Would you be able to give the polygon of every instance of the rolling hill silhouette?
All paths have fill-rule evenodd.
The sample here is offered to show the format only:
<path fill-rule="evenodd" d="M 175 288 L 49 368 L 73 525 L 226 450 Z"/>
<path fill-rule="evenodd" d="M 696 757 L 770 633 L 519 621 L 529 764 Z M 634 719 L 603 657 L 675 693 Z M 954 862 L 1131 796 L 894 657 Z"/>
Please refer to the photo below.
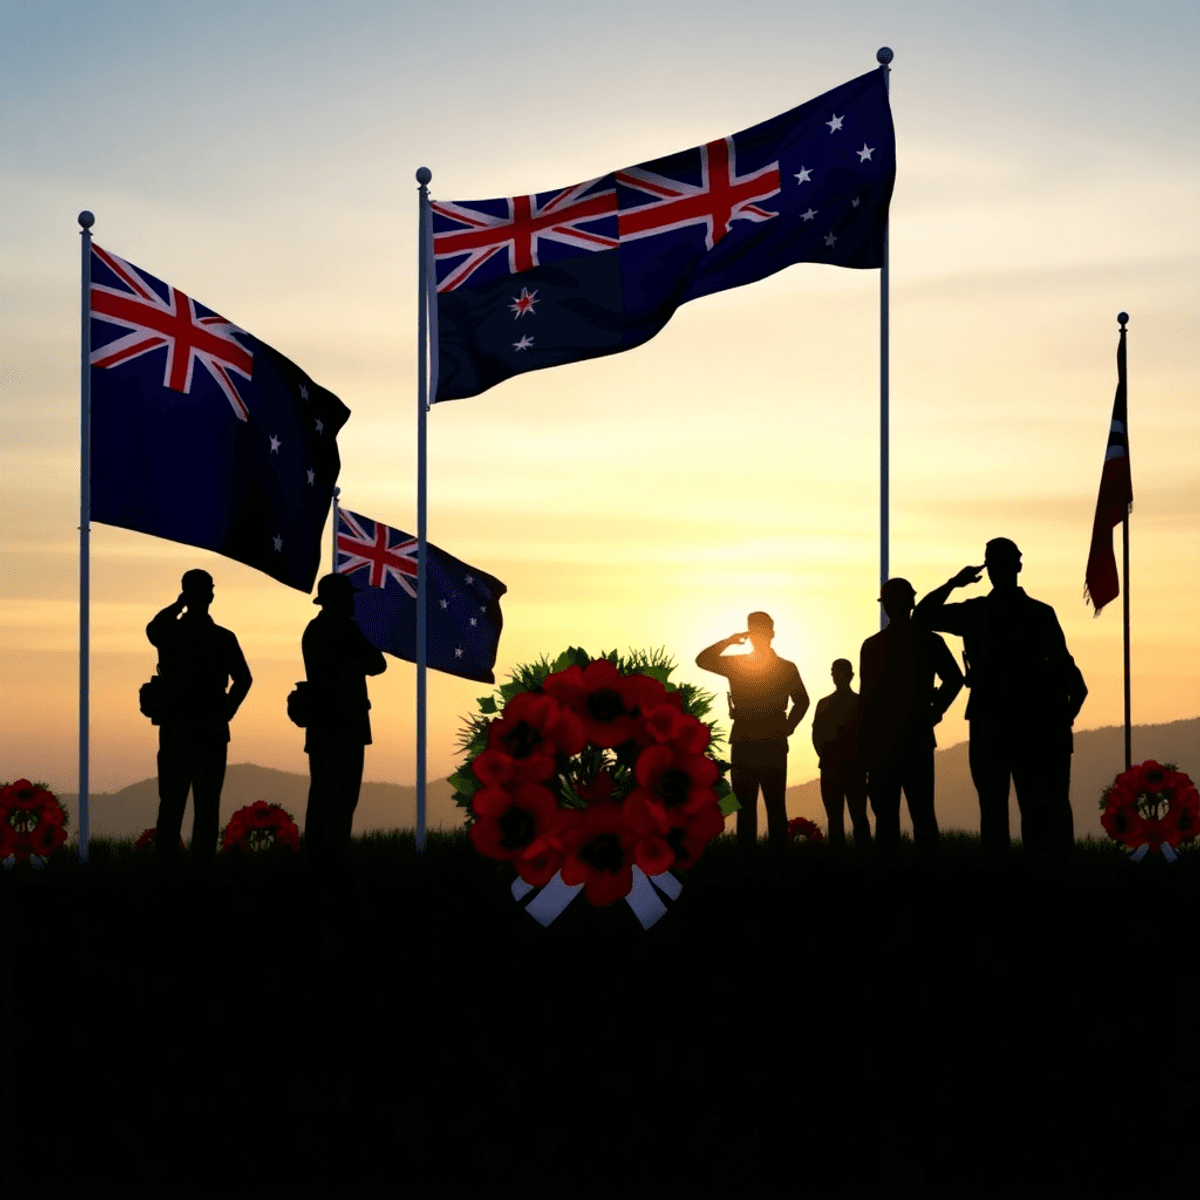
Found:
<path fill-rule="evenodd" d="M 1115 726 L 1076 732 L 1071 791 L 1076 837 L 1105 837 L 1099 821 L 1098 799 L 1103 788 L 1123 767 L 1123 729 Z M 220 809 L 222 826 L 237 809 L 260 798 L 282 804 L 302 825 L 309 781 L 305 775 L 244 763 L 228 767 Z M 151 777 L 114 792 L 91 795 L 91 833 L 101 837 L 132 837 L 155 824 L 158 804 L 156 778 Z M 979 831 L 978 804 L 968 767 L 967 742 L 936 751 L 936 808 L 940 828 Z M 1173 762 L 1196 779 L 1200 774 L 1200 717 L 1157 725 L 1133 727 L 1133 755 L 1135 763 L 1150 758 Z M 383 782 L 364 782 L 355 816 L 354 834 L 381 829 L 412 828 L 415 821 L 415 787 Z M 462 825 L 462 812 L 452 801 L 453 790 L 445 780 L 430 780 L 427 789 L 427 827 L 451 830 Z M 787 789 L 788 816 L 805 816 L 825 826 L 817 779 Z M 77 796 L 61 794 L 71 814 L 71 831 L 77 830 Z M 1014 796 L 1010 795 L 1013 835 L 1017 836 L 1020 824 Z M 185 838 L 191 834 L 190 799 L 184 823 Z M 902 828 L 911 832 L 906 810 L 902 808 Z M 765 828 L 765 813 L 760 813 L 760 828 Z"/>

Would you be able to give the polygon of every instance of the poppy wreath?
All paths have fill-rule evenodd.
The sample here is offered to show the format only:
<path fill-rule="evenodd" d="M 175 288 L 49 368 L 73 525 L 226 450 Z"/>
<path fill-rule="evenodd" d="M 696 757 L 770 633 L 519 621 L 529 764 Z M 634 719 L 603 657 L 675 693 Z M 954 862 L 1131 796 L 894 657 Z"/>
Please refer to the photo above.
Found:
<path fill-rule="evenodd" d="M 811 820 L 801 817 L 797 817 L 787 822 L 788 844 L 793 845 L 800 841 L 815 843 L 824 842 L 824 835 L 819 826 Z"/>
<path fill-rule="evenodd" d="M 45 784 L 22 779 L 0 786 L 0 859 L 6 864 L 32 861 L 36 865 L 60 848 L 67 839 L 68 815 L 66 809 Z"/>
<path fill-rule="evenodd" d="M 1181 844 L 1192 841 L 1200 830 L 1200 794 L 1190 778 L 1173 764 L 1160 764 L 1153 760 L 1148 760 L 1118 775 L 1109 787 L 1105 788 L 1100 801 L 1102 825 L 1109 836 L 1140 856 L 1148 851 L 1172 859 Z"/>
<path fill-rule="evenodd" d="M 593 659 L 583 649 L 569 648 L 556 658 L 517 668 L 499 695 L 479 698 L 477 712 L 466 719 L 460 745 L 467 759 L 450 779 L 458 806 L 465 808 L 469 837 L 479 853 L 494 860 L 511 862 L 526 890 L 550 883 L 558 875 L 567 887 L 582 885 L 591 904 L 604 907 L 631 895 L 635 866 L 651 878 L 694 865 L 737 804 L 724 777 L 730 764 L 714 756 L 715 724 L 703 722 L 713 696 L 689 684 L 674 685 L 668 680 L 675 663 L 661 651 L 605 654 Z"/>
<path fill-rule="evenodd" d="M 139 854 L 152 853 L 156 850 L 157 830 L 155 826 L 143 831 L 134 844 L 134 851 Z M 186 847 L 181 836 L 179 842 L 179 850 L 185 851 Z"/>
<path fill-rule="evenodd" d="M 257 854 L 271 852 L 298 852 L 300 848 L 300 831 L 293 817 L 279 805 L 260 800 L 235 812 L 220 836 L 220 853 L 225 854 L 232 853 Z"/>

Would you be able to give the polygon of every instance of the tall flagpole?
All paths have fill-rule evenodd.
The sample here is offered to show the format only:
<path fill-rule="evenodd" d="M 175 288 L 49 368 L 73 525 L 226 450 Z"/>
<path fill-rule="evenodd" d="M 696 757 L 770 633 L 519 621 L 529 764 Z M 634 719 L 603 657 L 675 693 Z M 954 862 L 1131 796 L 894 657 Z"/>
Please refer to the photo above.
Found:
<path fill-rule="evenodd" d="M 91 228 L 96 218 L 86 209 L 77 216 L 81 230 L 81 332 L 80 471 L 80 615 L 79 638 L 79 743 L 78 786 L 78 857 L 81 864 L 87 863 L 90 826 L 89 811 L 89 720 L 90 612 L 90 292 L 91 266 Z"/>
<path fill-rule="evenodd" d="M 889 486 L 889 452 L 890 430 L 889 399 L 889 272 L 888 225 L 884 226 L 883 257 L 880 281 L 880 593 L 889 576 Z M 878 49 L 876 57 L 884 74 L 885 89 L 890 94 L 890 64 L 895 56 L 893 50 L 885 46 Z M 887 626 L 889 618 L 880 604 L 881 629 Z"/>
<path fill-rule="evenodd" d="M 1128 506 L 1126 506 L 1122 522 L 1123 575 L 1122 581 L 1123 603 L 1123 657 L 1124 679 L 1124 737 L 1125 769 L 1129 770 L 1132 764 L 1131 741 L 1131 680 L 1130 657 L 1129 522 Z M 1117 317 L 1120 326 L 1118 353 L 1119 379 L 1126 383 L 1126 444 L 1128 447 L 1128 400 L 1126 346 L 1126 327 L 1130 318 L 1126 312 L 1120 312 Z"/>
<path fill-rule="evenodd" d="M 416 723 L 416 817 L 415 832 L 416 852 L 421 855 L 425 850 L 426 799 L 426 728 L 427 620 L 426 607 L 427 585 L 427 465 L 426 444 L 428 397 L 428 312 L 427 277 L 429 271 L 427 230 L 430 219 L 428 185 L 432 177 L 430 169 L 421 166 L 415 174 L 419 187 L 418 366 L 417 498 L 418 574 L 416 636 L 417 714 Z"/>
<path fill-rule="evenodd" d="M 332 490 L 332 544 L 331 573 L 337 573 L 337 557 L 338 553 L 337 538 L 339 515 L 339 509 L 338 498 L 340 494 L 340 487 L 335 485 Z"/>

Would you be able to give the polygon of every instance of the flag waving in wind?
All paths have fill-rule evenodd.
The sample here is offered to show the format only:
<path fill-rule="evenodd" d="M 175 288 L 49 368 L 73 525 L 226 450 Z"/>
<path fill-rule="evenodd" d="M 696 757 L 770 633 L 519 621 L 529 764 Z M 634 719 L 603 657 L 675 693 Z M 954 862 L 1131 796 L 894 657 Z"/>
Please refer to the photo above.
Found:
<path fill-rule="evenodd" d="M 407 661 L 416 661 L 417 538 L 339 507 L 337 533 L 337 572 L 348 576 L 355 585 L 355 620 L 369 641 L 377 648 Z M 503 621 L 499 601 L 507 589 L 500 581 L 427 543 L 427 661 L 430 668 L 464 678 L 491 683 Z"/>
<path fill-rule="evenodd" d="M 217 552 L 255 568 L 296 589 L 310 592 L 321 560 L 321 537 L 340 467 L 336 436 L 350 415 L 345 406 L 281 354 L 195 300 L 93 243 L 91 250 L 91 438 L 90 511 L 92 519 Z"/>
<path fill-rule="evenodd" d="M 796 262 L 816 262 L 857 269 L 880 267 L 895 169 L 894 136 L 883 70 L 873 71 L 758 126 L 685 151 L 558 190 L 494 200 L 432 203 L 433 249 L 437 275 L 438 381 L 435 401 L 474 396 L 517 373 L 631 349 L 659 333 L 680 303 L 762 279 Z"/>
<path fill-rule="evenodd" d="M 1096 615 L 1119 594 L 1119 581 L 1112 541 L 1112 530 L 1126 519 L 1133 501 L 1127 425 L 1126 332 L 1122 323 L 1117 352 L 1118 380 L 1085 577 L 1086 594 L 1093 604 Z"/>

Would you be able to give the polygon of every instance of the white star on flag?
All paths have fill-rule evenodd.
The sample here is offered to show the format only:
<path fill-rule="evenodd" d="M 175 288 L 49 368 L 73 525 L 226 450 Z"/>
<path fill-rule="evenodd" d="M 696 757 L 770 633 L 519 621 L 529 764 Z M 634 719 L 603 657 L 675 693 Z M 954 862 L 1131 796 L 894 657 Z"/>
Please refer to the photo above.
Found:
<path fill-rule="evenodd" d="M 531 293 L 523 286 L 520 296 L 513 297 L 513 302 L 507 306 L 514 314 L 514 320 L 518 319 L 528 313 L 533 313 L 538 299 L 538 294 L 537 290 Z"/>
<path fill-rule="evenodd" d="M 860 158 L 860 163 L 870 159 L 872 155 L 874 148 L 869 147 L 864 140 L 864 145 L 861 150 L 856 152 Z"/>
<path fill-rule="evenodd" d="M 448 602 L 446 599 L 442 599 L 439 601 L 441 609 L 448 609 Z"/>
<path fill-rule="evenodd" d="M 815 216 L 817 210 L 814 210 L 810 207 L 805 213 L 801 214 L 802 220 L 806 222 L 812 220 Z"/>
<path fill-rule="evenodd" d="M 281 445 L 281 441 L 274 435 L 270 435 L 270 453 L 278 453 L 279 449 Z"/>
<path fill-rule="evenodd" d="M 470 625 L 472 626 L 476 626 L 477 624 L 477 619 L 475 618 L 470 618 Z"/>
<path fill-rule="evenodd" d="M 300 398 L 307 403 L 308 397 L 308 390 L 305 384 L 300 384 L 299 390 Z"/>
<path fill-rule="evenodd" d="M 318 434 L 322 434 L 324 429 L 323 423 L 320 419 L 316 419 L 315 423 L 315 427 Z"/>
<path fill-rule="evenodd" d="M 306 473 L 307 475 L 307 481 L 310 486 L 314 485 L 315 479 L 315 471 L 312 469 L 308 469 Z"/>
<path fill-rule="evenodd" d="M 464 652 L 461 647 L 455 647 L 455 654 L 456 658 L 461 658 Z"/>
<path fill-rule="evenodd" d="M 473 583 L 473 576 L 469 574 L 464 577 L 465 584 L 469 585 Z"/>
<path fill-rule="evenodd" d="M 824 241 L 826 246 L 833 247 L 837 240 L 834 234 L 831 232 L 826 235 Z"/>
<path fill-rule="evenodd" d="M 831 133 L 842 129 L 843 116 L 839 116 L 834 114 L 831 120 L 824 123 L 830 126 Z"/>
<path fill-rule="evenodd" d="M 796 175 L 797 181 L 801 184 L 811 179 L 811 170 L 802 166 Z"/>
<path fill-rule="evenodd" d="M 533 345 L 534 340 L 532 337 L 524 336 L 517 342 L 512 344 L 515 351 L 522 351 Z"/>
<path fill-rule="evenodd" d="M 860 199 L 855 197 L 852 201 L 852 207 L 856 208 L 860 206 Z"/>
<path fill-rule="evenodd" d="M 281 552 L 283 540 L 281 535 L 277 535 L 272 538 L 274 546 L 275 552 Z"/>

